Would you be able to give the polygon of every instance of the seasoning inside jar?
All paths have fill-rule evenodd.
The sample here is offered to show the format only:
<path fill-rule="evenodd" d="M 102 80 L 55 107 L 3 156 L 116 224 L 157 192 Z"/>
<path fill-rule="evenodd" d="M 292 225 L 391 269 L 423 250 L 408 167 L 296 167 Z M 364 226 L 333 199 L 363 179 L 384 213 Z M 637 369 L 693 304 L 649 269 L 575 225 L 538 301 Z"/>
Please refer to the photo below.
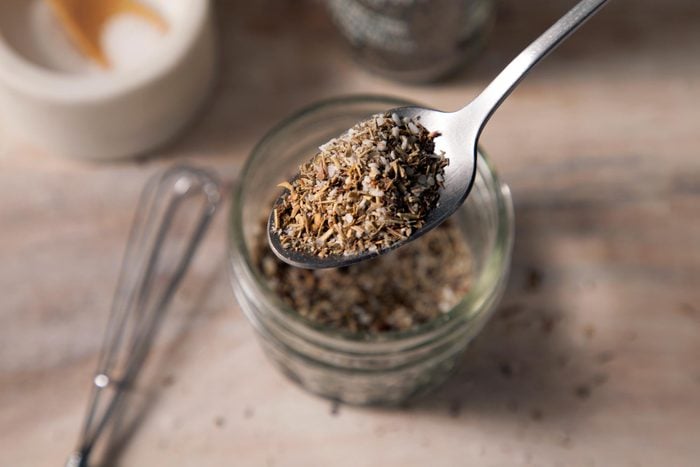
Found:
<path fill-rule="evenodd" d="M 264 225 L 256 239 L 254 260 L 271 288 L 293 309 L 304 318 L 316 324 L 343 331 L 377 333 L 408 330 L 437 318 L 451 310 L 470 289 L 472 274 L 472 257 L 464 236 L 453 221 L 448 220 L 421 238 L 385 255 L 342 268 L 312 270 L 293 267 L 279 260 L 271 251 L 264 232 Z"/>
<path fill-rule="evenodd" d="M 333 135 L 338 135 L 368 116 L 414 103 L 377 96 L 355 96 L 320 102 L 300 111 L 269 132 L 255 148 L 242 170 L 240 180 L 232 194 L 228 259 L 231 267 L 231 284 L 241 309 L 251 325 L 266 356 L 293 381 L 311 393 L 350 404 L 396 405 L 425 392 L 444 381 L 460 360 L 463 352 L 492 314 L 504 290 L 510 259 L 513 234 L 512 204 L 507 186 L 500 183 L 489 161 L 480 152 L 472 194 L 447 221 L 457 238 L 429 243 L 430 236 L 443 231 L 441 226 L 394 250 L 343 269 L 296 270 L 278 261 L 266 238 L 270 231 L 262 218 L 270 215 L 273 200 L 280 192 L 275 186 L 307 160 Z M 437 271 L 429 278 L 431 264 L 442 270 L 452 268 L 453 286 Z M 407 262 L 391 259 L 395 255 L 406 255 L 410 248 L 420 248 L 420 253 Z M 303 310 L 315 307 L 329 296 L 322 312 Z M 390 267 L 370 266 L 378 261 L 392 261 Z M 412 322 L 400 318 L 403 313 L 402 306 L 412 317 Z M 421 309 L 429 310 L 427 315 L 416 317 Z M 329 275 L 338 281 L 329 286 Z M 448 252 L 435 253 L 442 248 Z"/>
<path fill-rule="evenodd" d="M 298 177 L 279 185 L 287 190 L 274 207 L 272 227 L 279 237 L 283 248 L 312 254 L 319 257 L 356 255 L 363 252 L 377 252 L 407 238 L 424 224 L 424 217 L 437 205 L 448 160 L 443 153 L 436 154 L 434 139 L 441 135 L 436 132 L 430 132 L 416 119 L 401 117 L 394 113 L 377 114 L 355 125 L 342 135 L 319 147 L 319 151 L 311 160 L 300 167 Z"/>

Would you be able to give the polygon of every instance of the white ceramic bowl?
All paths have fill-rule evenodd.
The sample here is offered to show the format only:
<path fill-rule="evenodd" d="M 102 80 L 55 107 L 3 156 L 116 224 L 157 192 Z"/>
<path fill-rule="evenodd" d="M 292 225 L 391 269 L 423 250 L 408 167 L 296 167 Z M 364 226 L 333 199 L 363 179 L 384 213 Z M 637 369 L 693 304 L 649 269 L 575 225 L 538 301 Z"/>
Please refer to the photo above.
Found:
<path fill-rule="evenodd" d="M 42 0 L 2 0 L 0 4 L 0 117 L 5 125 L 48 151 L 69 157 L 84 159 L 112 159 L 140 154 L 161 144 L 176 135 L 191 118 L 207 94 L 213 79 L 215 64 L 215 50 L 209 0 L 162 1 L 157 3 L 170 28 L 154 52 L 135 63 L 127 64 L 105 71 L 88 64 L 71 47 L 57 28 Z M 128 56 L 140 51 L 137 45 Z"/>

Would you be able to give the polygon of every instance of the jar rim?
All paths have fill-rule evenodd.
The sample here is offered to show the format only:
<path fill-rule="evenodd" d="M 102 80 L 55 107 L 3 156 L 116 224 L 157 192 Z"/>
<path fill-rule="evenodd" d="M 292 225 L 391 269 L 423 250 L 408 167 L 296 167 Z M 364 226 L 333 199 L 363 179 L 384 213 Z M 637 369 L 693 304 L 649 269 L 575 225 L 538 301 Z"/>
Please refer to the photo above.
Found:
<path fill-rule="evenodd" d="M 496 269 L 501 272 L 501 278 L 488 284 L 483 280 L 484 272 L 479 275 L 470 289 L 450 310 L 438 317 L 406 330 L 397 330 L 378 333 L 366 332 L 352 332 L 321 325 L 305 318 L 284 302 L 269 286 L 254 263 L 245 241 L 242 218 L 243 207 L 242 202 L 247 176 L 252 167 L 256 155 L 262 151 L 268 142 L 295 122 L 324 109 L 347 105 L 380 103 L 384 106 L 416 105 L 405 99 L 389 96 L 366 94 L 343 96 L 321 100 L 298 110 L 271 128 L 254 147 L 242 169 L 240 177 L 233 190 L 229 216 L 228 251 L 231 281 L 240 280 L 235 273 L 244 272 L 246 281 L 253 282 L 262 294 L 263 299 L 285 315 L 291 322 L 281 324 L 296 333 L 300 332 L 318 343 L 325 342 L 328 346 L 336 347 L 340 343 L 351 345 L 357 343 L 388 343 L 405 342 L 408 348 L 419 345 L 424 339 L 442 331 L 448 333 L 462 322 L 477 317 L 465 314 L 463 309 L 474 309 L 491 300 L 499 291 L 499 287 L 503 287 L 509 266 L 514 233 L 514 225 L 512 201 L 508 187 L 500 181 L 494 168 L 485 154 L 479 149 L 478 171 L 490 179 L 488 184 L 494 191 L 497 215 L 497 225 L 493 251 L 487 256 L 484 271 Z"/>

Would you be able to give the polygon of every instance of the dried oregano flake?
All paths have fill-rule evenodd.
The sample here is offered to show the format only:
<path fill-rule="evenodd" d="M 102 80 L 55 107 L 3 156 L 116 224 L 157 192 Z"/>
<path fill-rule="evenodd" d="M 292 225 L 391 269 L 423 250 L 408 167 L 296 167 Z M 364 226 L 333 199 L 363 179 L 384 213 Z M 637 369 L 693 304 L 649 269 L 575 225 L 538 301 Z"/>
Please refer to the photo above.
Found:
<path fill-rule="evenodd" d="M 444 179 L 444 169 L 448 162 L 444 154 L 436 154 L 434 140 L 440 134 L 429 131 L 416 120 L 387 113 L 376 115 L 356 125 L 342 135 L 321 146 L 318 153 L 308 162 L 302 165 L 297 178 L 279 185 L 287 190 L 273 211 L 273 226 L 284 248 L 305 252 L 321 257 L 340 255 L 353 255 L 368 251 L 378 251 L 406 238 L 423 225 L 425 216 L 436 206 Z"/>

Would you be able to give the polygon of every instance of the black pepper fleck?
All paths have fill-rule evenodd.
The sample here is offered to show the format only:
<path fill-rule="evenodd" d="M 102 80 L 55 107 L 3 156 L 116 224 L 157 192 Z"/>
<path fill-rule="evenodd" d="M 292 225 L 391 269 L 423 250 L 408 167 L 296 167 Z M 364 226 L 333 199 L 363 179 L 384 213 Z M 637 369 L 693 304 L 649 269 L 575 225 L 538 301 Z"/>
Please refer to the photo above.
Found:
<path fill-rule="evenodd" d="M 335 400 L 331 402 L 330 414 L 333 416 L 338 416 L 340 413 L 340 408 L 341 404 L 340 401 Z"/>
<path fill-rule="evenodd" d="M 503 306 L 497 314 L 498 319 L 505 320 L 509 320 L 514 317 L 522 313 L 526 309 L 522 305 L 518 304 L 511 304 L 513 305 Z"/>
<path fill-rule="evenodd" d="M 543 276 L 541 272 L 537 268 L 531 267 L 528 271 L 526 276 L 526 280 L 525 289 L 530 292 L 535 292 L 539 290 L 542 284 Z"/>
<path fill-rule="evenodd" d="M 461 401 L 457 400 L 452 400 L 449 405 L 448 412 L 450 417 L 454 418 L 458 418 L 461 413 L 462 405 Z"/>
<path fill-rule="evenodd" d="M 581 399 L 585 399 L 589 398 L 591 394 L 591 390 L 590 386 L 583 384 L 575 387 L 574 392 L 577 397 Z"/>
<path fill-rule="evenodd" d="M 499 364 L 499 370 L 502 376 L 503 376 L 508 379 L 510 379 L 513 375 L 513 369 L 512 365 L 508 362 L 503 362 Z"/>

